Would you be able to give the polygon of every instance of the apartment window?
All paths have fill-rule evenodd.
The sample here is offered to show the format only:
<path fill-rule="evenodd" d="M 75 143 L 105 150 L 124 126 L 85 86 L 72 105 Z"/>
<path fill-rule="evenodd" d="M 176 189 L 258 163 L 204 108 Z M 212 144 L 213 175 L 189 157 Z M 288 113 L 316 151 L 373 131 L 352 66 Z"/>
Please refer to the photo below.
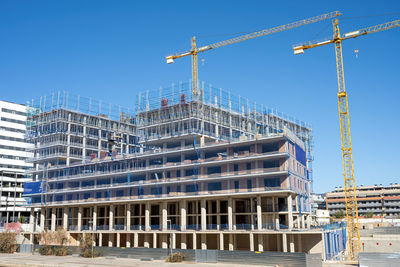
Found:
<path fill-rule="evenodd" d="M 84 193 L 83 198 L 86 199 L 90 198 L 91 196 L 91 194 L 89 193 Z"/>
<path fill-rule="evenodd" d="M 246 163 L 246 168 L 247 170 L 251 170 L 251 162 L 247 162 L 249 163 Z"/>
<path fill-rule="evenodd" d="M 102 192 L 96 192 L 96 198 L 102 198 Z"/>
<path fill-rule="evenodd" d="M 67 197 L 67 198 L 68 201 L 72 201 L 73 197 L 73 195 L 72 194 L 68 194 Z"/>
<path fill-rule="evenodd" d="M 234 164 L 234 171 L 237 172 L 238 170 L 238 164 Z"/>
<path fill-rule="evenodd" d="M 25 125 L 26 124 L 25 121 L 17 120 L 9 118 L 3 117 L 1 117 L 1 120 L 4 121 L 14 123 Z"/>
<path fill-rule="evenodd" d="M 239 189 L 239 181 L 234 181 L 234 187 L 237 192 Z"/>
<path fill-rule="evenodd" d="M 280 187 L 280 178 L 268 178 L 264 179 L 264 186 L 267 187 Z"/>
<path fill-rule="evenodd" d="M 55 201 L 58 202 L 59 202 L 63 201 L 63 196 L 62 195 L 58 195 L 55 197 Z"/>
<path fill-rule="evenodd" d="M 221 190 L 221 182 L 211 182 L 213 183 L 208 183 L 208 191 L 216 191 Z"/>
<path fill-rule="evenodd" d="M 190 170 L 185 170 L 185 176 L 190 176 L 194 175 L 194 173 L 193 169 L 188 169 Z"/>
<path fill-rule="evenodd" d="M 155 188 L 151 188 L 151 192 L 149 192 L 153 195 L 161 195 L 162 193 L 162 187 L 153 187 Z"/>
<path fill-rule="evenodd" d="M 198 187 L 197 184 L 194 184 L 190 185 L 186 185 L 185 190 L 187 193 L 196 192 L 198 191 Z"/>
<path fill-rule="evenodd" d="M 0 111 L 5 112 L 12 114 L 20 115 L 22 116 L 26 116 L 27 114 L 27 113 L 19 111 L 9 109 L 5 108 L 0 109 L 2 110 Z"/>
<path fill-rule="evenodd" d="M 219 166 L 215 166 L 217 167 L 209 167 L 207 168 L 207 172 L 210 176 L 210 174 L 214 174 L 221 173 L 221 167 Z"/>
<path fill-rule="evenodd" d="M 252 188 L 252 181 L 251 180 L 247 180 L 247 189 L 250 191 Z"/>
<path fill-rule="evenodd" d="M 16 147 L 12 146 L 0 145 L 0 149 L 16 150 L 17 151 L 25 151 L 25 148 Z"/>
<path fill-rule="evenodd" d="M 12 132 L 25 133 L 25 130 L 18 129 L 14 128 L 4 127 L 0 127 L 0 130 L 8 131 Z"/>
<path fill-rule="evenodd" d="M 124 191 L 122 190 L 117 190 L 116 193 L 116 197 L 123 197 L 124 195 Z"/>
<path fill-rule="evenodd" d="M 22 138 L 18 138 L 5 136 L 0 136 L 0 139 L 10 141 L 24 142 L 26 141 Z"/>

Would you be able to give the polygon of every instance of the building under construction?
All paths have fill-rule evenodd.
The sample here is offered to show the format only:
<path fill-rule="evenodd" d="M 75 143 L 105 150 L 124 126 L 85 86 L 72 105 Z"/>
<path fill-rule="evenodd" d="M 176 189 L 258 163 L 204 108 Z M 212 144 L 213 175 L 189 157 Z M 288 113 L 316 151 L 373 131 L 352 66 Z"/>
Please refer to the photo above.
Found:
<path fill-rule="evenodd" d="M 322 253 L 327 246 L 324 242 L 324 234 L 332 234 L 319 229 L 310 231 L 310 189 L 312 177 L 311 159 L 312 143 L 311 126 L 244 98 L 203 84 L 195 95 L 190 84 L 181 83 L 167 88 L 143 92 L 138 95 L 135 112 L 89 99 L 71 96 L 65 93 L 59 93 L 37 101 L 31 101 L 27 137 L 34 145 L 34 168 L 30 173 L 35 181 L 25 187 L 25 196 L 30 197 L 32 211 L 39 206 L 41 213 L 31 212 L 31 239 L 42 230 L 55 230 L 60 226 L 70 233 L 69 245 L 77 245 L 79 234 L 87 231 L 95 232 L 95 246 L 201 249 L 268 251 Z M 345 245 L 345 237 L 337 235 L 335 249 L 322 255 L 329 258 L 336 257 Z"/>

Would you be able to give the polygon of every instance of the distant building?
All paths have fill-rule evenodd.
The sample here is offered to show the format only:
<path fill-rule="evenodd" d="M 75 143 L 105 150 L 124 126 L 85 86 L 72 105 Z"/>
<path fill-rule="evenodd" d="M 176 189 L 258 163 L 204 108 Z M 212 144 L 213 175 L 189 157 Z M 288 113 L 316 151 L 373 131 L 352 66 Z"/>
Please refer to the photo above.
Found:
<path fill-rule="evenodd" d="M 29 213 L 28 208 L 24 207 L 25 201 L 22 196 L 23 190 L 23 184 L 27 181 L 32 181 L 29 178 L 25 178 L 24 173 L 26 169 L 32 166 L 32 164 L 26 163 L 26 159 L 32 155 L 27 150 L 29 146 L 24 139 L 26 128 L 26 121 L 27 115 L 26 110 L 26 106 L 4 101 L 0 101 L 0 196 L 0 220 L 2 223 L 7 222 L 17 221 L 18 217 L 23 216 L 28 217 Z"/>
<path fill-rule="evenodd" d="M 316 210 L 321 210 L 319 209 L 325 210 L 326 208 L 326 203 L 325 194 L 320 194 L 312 193 L 311 196 L 311 205 L 312 213 L 315 214 Z"/>
<path fill-rule="evenodd" d="M 388 186 L 377 185 L 371 186 L 366 186 L 362 185 L 357 188 L 357 199 L 359 216 L 365 216 L 371 214 L 374 216 L 378 216 L 391 217 L 400 215 L 400 184 L 395 183 Z M 340 187 L 326 194 L 326 199 L 327 207 L 331 215 L 340 210 L 345 211 L 344 188 Z"/>

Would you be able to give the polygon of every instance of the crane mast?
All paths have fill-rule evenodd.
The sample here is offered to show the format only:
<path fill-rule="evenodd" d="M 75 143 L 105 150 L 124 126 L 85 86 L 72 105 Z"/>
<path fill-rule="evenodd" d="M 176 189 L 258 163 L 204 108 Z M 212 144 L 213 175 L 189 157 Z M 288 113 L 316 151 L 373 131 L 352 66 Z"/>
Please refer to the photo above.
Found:
<path fill-rule="evenodd" d="M 344 182 L 345 202 L 348 237 L 349 241 L 349 256 L 351 259 L 358 258 L 358 253 L 360 250 L 360 239 L 357 200 L 354 173 L 352 150 L 349 113 L 347 94 L 345 88 L 343 61 L 341 39 L 338 21 L 336 18 L 334 21 L 334 41 L 336 58 L 338 85 L 338 103 L 342 150 L 343 168 Z"/>
<path fill-rule="evenodd" d="M 344 183 L 345 193 L 345 200 L 347 227 L 349 250 L 349 258 L 352 260 L 357 259 L 361 248 L 359 228 L 358 212 L 356 191 L 353 162 L 350 128 L 349 111 L 347 95 L 345 87 L 342 48 L 342 41 L 349 39 L 398 27 L 400 27 L 400 20 L 393 21 L 350 32 L 346 33 L 342 37 L 340 33 L 338 19 L 335 19 L 333 23 L 334 31 L 333 37 L 316 43 L 307 42 L 307 43 L 293 47 L 294 54 L 300 54 L 304 53 L 304 50 L 333 43 L 335 48 L 336 61 L 338 84 L 338 103 L 341 138 Z"/>

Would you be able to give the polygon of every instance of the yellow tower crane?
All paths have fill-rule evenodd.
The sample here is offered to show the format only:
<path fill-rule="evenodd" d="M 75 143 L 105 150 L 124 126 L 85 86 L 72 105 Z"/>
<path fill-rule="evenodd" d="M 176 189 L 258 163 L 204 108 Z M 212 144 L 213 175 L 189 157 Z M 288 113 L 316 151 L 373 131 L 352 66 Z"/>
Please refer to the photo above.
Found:
<path fill-rule="evenodd" d="M 333 12 L 314 17 L 302 20 L 288 24 L 271 28 L 244 35 L 238 37 L 223 41 L 204 46 L 197 48 L 195 36 L 191 39 L 191 50 L 173 55 L 167 56 L 166 60 L 168 64 L 173 63 L 175 59 L 191 55 L 192 57 L 192 91 L 193 95 L 198 95 L 198 70 L 197 53 L 203 52 L 228 45 L 255 38 L 287 30 L 327 19 L 328 19 L 342 15 L 338 10 Z"/>
<path fill-rule="evenodd" d="M 353 260 L 357 259 L 360 251 L 360 239 L 357 204 L 355 180 L 354 175 L 353 161 L 351 140 L 349 115 L 347 95 L 345 88 L 344 72 L 343 67 L 342 45 L 341 44 L 343 40 L 354 38 L 364 35 L 391 29 L 396 27 L 400 27 L 400 20 L 397 20 L 347 33 L 342 36 L 340 35 L 338 19 L 336 18 L 333 23 L 334 31 L 333 37 L 316 43 L 309 42 L 298 46 L 293 47 L 295 55 L 304 53 L 304 50 L 333 43 L 335 47 L 336 60 L 338 84 L 338 101 L 341 137 L 343 164 L 343 168 L 345 195 L 345 201 L 349 251 L 349 258 Z"/>

